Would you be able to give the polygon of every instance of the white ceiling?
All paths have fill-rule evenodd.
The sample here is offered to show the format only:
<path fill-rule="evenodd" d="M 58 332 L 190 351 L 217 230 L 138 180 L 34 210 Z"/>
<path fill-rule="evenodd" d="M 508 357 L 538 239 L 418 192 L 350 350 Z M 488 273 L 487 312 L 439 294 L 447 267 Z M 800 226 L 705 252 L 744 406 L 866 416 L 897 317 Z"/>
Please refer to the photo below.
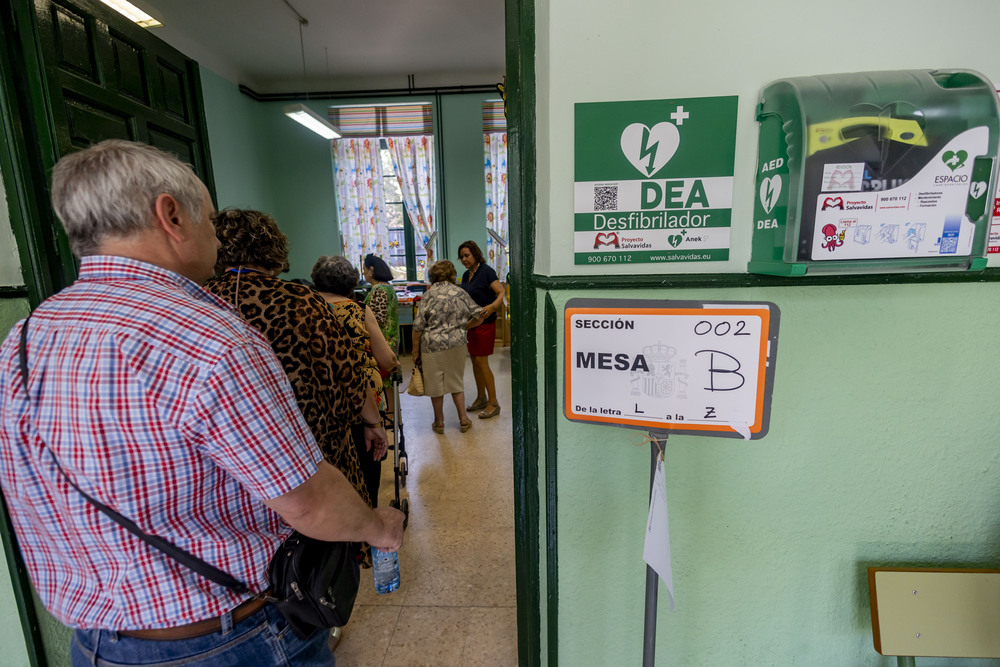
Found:
<path fill-rule="evenodd" d="M 212 71 L 260 93 L 409 88 L 494 84 L 502 79 L 504 71 L 504 0 L 131 0 L 165 25 L 150 31 Z M 301 24 L 299 14 L 309 23 Z"/>

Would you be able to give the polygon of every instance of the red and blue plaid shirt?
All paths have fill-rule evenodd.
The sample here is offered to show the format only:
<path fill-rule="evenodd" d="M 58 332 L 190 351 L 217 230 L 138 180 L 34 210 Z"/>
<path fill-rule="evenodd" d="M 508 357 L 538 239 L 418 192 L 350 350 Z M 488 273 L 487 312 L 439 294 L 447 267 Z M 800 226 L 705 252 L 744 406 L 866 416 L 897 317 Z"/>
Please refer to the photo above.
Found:
<path fill-rule="evenodd" d="M 253 592 L 267 588 L 267 563 L 291 528 L 261 502 L 292 490 L 314 474 L 322 457 L 299 411 L 287 379 L 269 344 L 226 304 L 187 279 L 156 266 L 119 257 L 84 257 L 78 282 L 44 302 L 31 316 L 28 332 L 28 393 L 22 385 L 18 357 L 19 323 L 0 347 L 0 481 L 29 573 L 42 602 L 62 622 L 70 627 L 117 629 L 171 627 L 219 615 L 241 603 L 241 597 L 196 574 L 112 522 L 75 491 L 57 469 L 49 450 L 72 480 L 87 493 L 134 521 L 144 531 L 161 537 L 247 583 Z"/>

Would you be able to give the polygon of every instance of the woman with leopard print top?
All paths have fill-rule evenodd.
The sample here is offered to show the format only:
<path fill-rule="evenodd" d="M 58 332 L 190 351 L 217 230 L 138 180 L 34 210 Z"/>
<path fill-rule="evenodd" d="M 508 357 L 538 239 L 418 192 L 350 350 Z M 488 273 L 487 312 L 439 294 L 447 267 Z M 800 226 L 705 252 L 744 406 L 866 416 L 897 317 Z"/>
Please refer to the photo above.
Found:
<path fill-rule="evenodd" d="M 276 276 L 289 268 L 287 239 L 270 216 L 255 210 L 226 209 L 215 215 L 214 222 L 221 246 L 218 252 L 217 275 L 203 287 L 236 307 L 243 318 L 270 342 L 287 375 L 302 413 L 326 459 L 344 473 L 363 497 L 371 502 L 358 456 L 350 436 L 350 426 L 360 414 L 365 423 L 364 436 L 376 453 L 386 454 L 387 440 L 373 391 L 365 380 L 365 360 L 352 345 L 349 334 L 333 315 L 323 298 L 309 287 L 281 280 Z"/>

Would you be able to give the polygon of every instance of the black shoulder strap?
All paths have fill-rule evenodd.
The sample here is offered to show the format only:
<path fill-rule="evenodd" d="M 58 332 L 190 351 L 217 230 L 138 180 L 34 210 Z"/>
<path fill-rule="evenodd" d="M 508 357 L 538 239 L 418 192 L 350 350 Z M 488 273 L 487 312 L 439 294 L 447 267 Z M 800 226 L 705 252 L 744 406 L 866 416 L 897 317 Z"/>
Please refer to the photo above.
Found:
<path fill-rule="evenodd" d="M 28 390 L 28 374 L 26 350 L 28 325 L 30 319 L 30 315 L 24 322 L 20 333 L 19 350 L 19 359 L 22 383 L 27 393 Z"/>
<path fill-rule="evenodd" d="M 130 532 L 147 544 L 171 557 L 200 575 L 240 595 L 245 595 L 249 593 L 247 585 L 238 579 L 180 548 L 163 538 L 145 533 L 134 522 L 107 506 L 101 503 L 82 490 L 67 474 L 62 468 L 51 449 L 46 448 L 61 474 L 72 487 L 90 503 L 116 523 Z M 26 345 L 29 316 L 23 324 L 20 336 L 19 355 L 22 382 L 27 392 L 28 388 L 28 374 Z"/>

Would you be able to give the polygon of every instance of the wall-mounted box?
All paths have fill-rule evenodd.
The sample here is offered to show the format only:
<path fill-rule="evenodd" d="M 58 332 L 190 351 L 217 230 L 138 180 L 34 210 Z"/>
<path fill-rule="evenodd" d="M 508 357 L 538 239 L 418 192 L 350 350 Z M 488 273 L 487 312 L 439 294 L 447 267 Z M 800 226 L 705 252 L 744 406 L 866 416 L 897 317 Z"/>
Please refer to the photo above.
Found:
<path fill-rule="evenodd" d="M 880 273 L 906 271 L 983 270 L 994 194 L 1000 124 L 1000 106 L 995 86 L 979 73 L 965 70 L 908 70 L 791 78 L 772 82 L 763 89 L 756 117 L 760 125 L 750 272 L 794 276 L 816 273 Z"/>

